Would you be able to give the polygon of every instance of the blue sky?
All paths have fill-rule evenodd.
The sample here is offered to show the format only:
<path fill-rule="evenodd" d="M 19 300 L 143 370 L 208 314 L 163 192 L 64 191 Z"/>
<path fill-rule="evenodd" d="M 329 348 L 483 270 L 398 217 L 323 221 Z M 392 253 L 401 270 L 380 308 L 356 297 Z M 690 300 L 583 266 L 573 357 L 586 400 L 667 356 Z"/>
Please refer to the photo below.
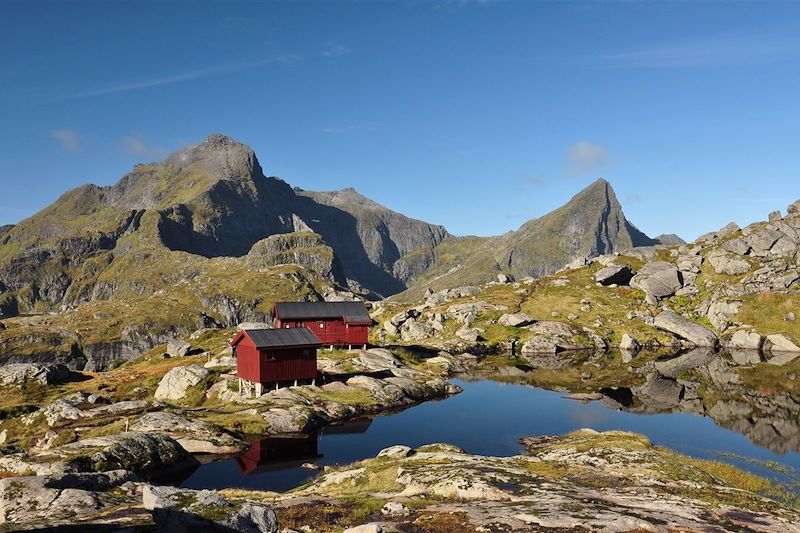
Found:
<path fill-rule="evenodd" d="M 161 160 L 167 153 L 221 131 L 255 148 L 265 172 L 307 189 L 332 190 L 350 186 L 394 210 L 445 226 L 455 234 L 500 234 L 555 208 L 597 177 L 606 177 L 614 187 L 629 219 L 650 235 L 673 231 L 689 239 L 733 220 L 745 225 L 800 198 L 800 2 L 523 2 L 442 0 L 394 2 L 168 3 L 0 2 L 0 224 L 16 222 L 51 203 L 66 189 L 88 182 L 112 185 L 137 162 Z"/>

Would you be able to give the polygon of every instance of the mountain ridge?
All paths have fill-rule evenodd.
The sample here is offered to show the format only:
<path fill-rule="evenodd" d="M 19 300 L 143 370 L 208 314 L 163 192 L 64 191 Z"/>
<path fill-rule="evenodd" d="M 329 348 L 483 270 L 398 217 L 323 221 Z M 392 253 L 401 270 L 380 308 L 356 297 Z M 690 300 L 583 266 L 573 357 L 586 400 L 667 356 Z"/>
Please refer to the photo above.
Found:
<path fill-rule="evenodd" d="M 111 186 L 88 184 L 66 191 L 58 200 L 38 213 L 0 232 L 0 281 L 8 292 L 22 292 L 22 309 L 77 304 L 94 291 L 87 286 L 76 292 L 75 281 L 80 278 L 90 285 L 92 274 L 78 271 L 103 270 L 103 266 L 86 267 L 101 254 L 109 264 L 133 246 L 132 242 L 157 244 L 171 250 L 207 257 L 250 257 L 251 264 L 271 264 L 283 257 L 292 258 L 341 286 L 371 297 L 389 296 L 426 283 L 426 278 L 436 277 L 438 283 L 484 281 L 501 271 L 514 275 L 540 275 L 551 272 L 579 256 L 591 256 L 644 243 L 655 243 L 626 220 L 609 182 L 599 179 L 575 195 L 567 204 L 501 236 L 480 238 L 453 236 L 442 226 L 407 217 L 363 196 L 351 187 L 334 191 L 310 191 L 292 187 L 281 178 L 266 175 L 253 149 L 227 136 L 212 133 L 206 140 L 175 152 L 161 162 L 138 164 Z M 310 231 L 321 236 L 312 246 L 302 233 Z M 457 267 L 461 263 L 462 276 L 448 276 L 445 270 Z M 255 261 L 251 250 L 262 242 L 258 254 L 269 253 Z M 264 245 L 263 240 L 275 235 L 290 236 Z M 117 246 L 122 238 L 135 234 L 137 239 L 127 239 L 124 249 Z M 311 259 L 312 248 L 322 254 L 322 262 Z M 553 245 L 567 234 L 567 247 Z"/>

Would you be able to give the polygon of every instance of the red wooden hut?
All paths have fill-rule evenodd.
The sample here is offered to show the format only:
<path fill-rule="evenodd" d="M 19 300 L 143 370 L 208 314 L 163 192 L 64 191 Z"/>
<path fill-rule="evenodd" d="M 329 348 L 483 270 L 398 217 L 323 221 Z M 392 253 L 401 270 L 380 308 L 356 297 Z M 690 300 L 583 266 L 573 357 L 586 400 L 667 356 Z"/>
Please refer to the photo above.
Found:
<path fill-rule="evenodd" d="M 253 391 L 258 397 L 267 388 L 277 388 L 283 384 L 290 385 L 302 382 L 315 383 L 317 372 L 317 350 L 321 345 L 319 339 L 306 327 L 277 329 L 252 329 L 240 331 L 230 342 L 233 354 L 237 359 L 237 372 L 239 379 L 240 393 L 248 395 Z"/>
<path fill-rule="evenodd" d="M 362 346 L 366 348 L 369 331 L 372 322 L 364 302 L 357 301 L 353 302 L 283 302 L 275 304 L 274 311 L 276 327 L 281 328 L 305 327 L 312 331 L 319 339 L 322 344 L 328 346 Z"/>

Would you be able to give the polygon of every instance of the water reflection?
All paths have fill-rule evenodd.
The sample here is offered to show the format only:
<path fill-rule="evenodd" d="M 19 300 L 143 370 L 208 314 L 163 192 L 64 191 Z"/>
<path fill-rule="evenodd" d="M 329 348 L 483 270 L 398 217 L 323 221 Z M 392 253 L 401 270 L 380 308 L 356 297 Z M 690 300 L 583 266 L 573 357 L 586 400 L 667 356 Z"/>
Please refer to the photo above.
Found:
<path fill-rule="evenodd" d="M 753 367 L 765 361 L 764 354 L 754 350 L 717 350 L 710 348 L 696 348 L 691 350 L 661 356 L 642 364 L 636 364 L 643 357 L 617 352 L 588 352 L 578 355 L 565 352 L 549 356 L 547 369 L 562 368 L 569 362 L 596 363 L 605 368 L 629 365 L 630 376 L 641 384 L 634 386 L 620 386 L 614 383 L 606 383 L 599 388 L 604 404 L 614 409 L 641 414 L 668 413 L 689 413 L 708 417 L 720 426 L 744 434 L 751 442 L 781 454 L 800 449 L 800 386 L 792 385 L 795 377 L 791 371 L 782 374 L 788 381 L 781 383 L 758 378 L 759 374 L 777 368 L 766 365 Z M 548 385 L 533 368 L 517 366 L 498 369 L 496 373 L 475 373 L 473 379 L 489 379 L 538 386 Z M 746 384 L 737 369 L 751 369 L 760 385 Z M 541 364 L 540 357 L 535 356 L 534 364 Z"/>
<path fill-rule="evenodd" d="M 373 421 L 369 418 L 360 418 L 322 428 L 318 433 L 275 436 L 254 440 L 246 451 L 239 455 L 221 460 L 206 462 L 179 482 L 180 486 L 192 488 L 218 488 L 233 487 L 283 491 L 296 487 L 318 475 L 319 470 L 307 468 L 309 463 L 319 467 L 341 461 L 342 453 L 333 452 L 330 462 L 320 450 L 319 441 L 327 435 L 353 436 L 365 433 Z"/>
<path fill-rule="evenodd" d="M 736 368 L 756 363 L 753 355 L 698 349 L 659 358 L 635 357 L 631 363 L 623 363 L 620 352 L 589 356 L 587 360 L 629 367 L 630 379 L 624 379 L 625 386 L 607 381 L 596 389 L 602 400 L 585 403 L 565 399 L 565 393 L 540 389 L 539 374 L 532 366 L 505 367 L 489 374 L 482 372 L 452 380 L 464 388 L 463 393 L 440 402 L 428 402 L 401 412 L 324 428 L 319 434 L 259 440 L 238 458 L 203 465 L 182 484 L 190 488 L 240 487 L 284 491 L 311 480 L 319 472 L 300 468 L 303 463 L 312 462 L 320 466 L 343 464 L 374 456 L 380 449 L 398 443 L 413 447 L 432 442 L 450 442 L 476 454 L 509 455 L 521 452 L 519 438 L 532 435 L 561 434 L 587 426 L 599 430 L 619 429 L 643 433 L 657 443 L 697 457 L 722 459 L 762 475 L 780 476 L 758 464 L 735 458 L 744 456 L 782 464 L 796 470 L 800 465 L 800 401 L 792 385 L 753 389 L 744 383 Z"/>
<path fill-rule="evenodd" d="M 322 457 L 318 452 L 318 437 L 316 432 L 308 435 L 286 436 L 264 438 L 254 442 L 245 452 L 234 459 L 242 475 L 250 475 L 296 467 L 316 460 Z"/>

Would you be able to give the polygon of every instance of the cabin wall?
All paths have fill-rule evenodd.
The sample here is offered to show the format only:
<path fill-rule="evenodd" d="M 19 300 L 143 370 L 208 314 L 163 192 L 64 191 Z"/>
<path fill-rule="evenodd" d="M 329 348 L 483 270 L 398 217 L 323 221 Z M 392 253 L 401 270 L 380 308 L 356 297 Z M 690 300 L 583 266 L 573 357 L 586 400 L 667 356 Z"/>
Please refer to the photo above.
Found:
<path fill-rule="evenodd" d="M 317 367 L 316 348 L 297 348 L 295 349 L 262 349 L 260 355 L 260 372 L 258 381 L 262 383 L 270 383 L 283 381 L 304 380 L 311 380 L 317 378 Z"/>
<path fill-rule="evenodd" d="M 347 324 L 342 320 L 324 319 L 283 320 L 277 319 L 275 324 L 280 328 L 305 327 L 315 334 L 323 345 L 345 346 L 354 345 L 363 345 L 367 344 L 369 326 L 365 325 L 351 325 Z"/>
<path fill-rule="evenodd" d="M 235 347 L 235 351 L 237 359 L 237 375 L 242 378 L 256 382 L 260 381 L 260 352 L 246 335 Z"/>

